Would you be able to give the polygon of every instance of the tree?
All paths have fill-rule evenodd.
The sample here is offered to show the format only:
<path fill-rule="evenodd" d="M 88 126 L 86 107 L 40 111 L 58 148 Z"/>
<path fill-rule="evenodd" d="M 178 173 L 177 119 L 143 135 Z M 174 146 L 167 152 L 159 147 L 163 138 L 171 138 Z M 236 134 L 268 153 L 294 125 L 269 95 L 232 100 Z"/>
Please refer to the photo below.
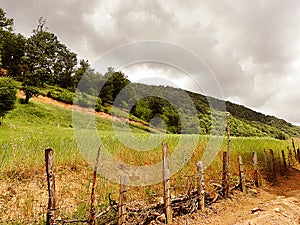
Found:
<path fill-rule="evenodd" d="M 74 75 L 75 71 L 75 67 L 77 64 L 77 58 L 76 54 L 70 51 L 64 44 L 60 43 L 58 43 L 56 47 L 56 54 L 55 52 L 56 57 L 53 62 L 53 82 L 63 88 L 65 88 L 72 89 L 74 85 L 72 76 Z"/>
<path fill-rule="evenodd" d="M 88 60 L 85 60 L 81 59 L 79 63 L 80 66 L 79 66 L 75 72 L 75 75 L 73 77 L 73 88 L 74 92 L 75 90 L 77 87 L 77 86 L 81 79 L 87 72 L 92 70 L 89 65 Z"/>
<path fill-rule="evenodd" d="M 22 70 L 21 72 L 22 66 L 21 68 L 22 62 L 22 57 L 24 56 L 25 52 L 25 47 L 26 39 L 23 35 L 19 34 L 12 33 L 7 31 L 5 31 L 1 33 L 2 44 L 3 46 L 2 53 L 2 67 L 8 71 L 8 76 L 12 77 L 20 81 L 23 81 Z"/>
<path fill-rule="evenodd" d="M 33 86 L 25 86 L 27 85 L 23 86 L 21 89 L 24 91 L 25 97 L 24 104 L 29 104 L 29 102 L 30 98 L 35 97 L 33 96 L 38 97 L 39 93 L 40 93 L 38 88 Z"/>
<path fill-rule="evenodd" d="M 72 88 L 73 86 L 72 79 L 73 81 L 72 75 L 74 75 L 75 69 L 77 62 L 77 58 L 76 54 L 72 52 L 63 44 L 59 41 L 56 35 L 48 31 L 48 30 L 45 26 L 46 21 L 42 16 L 39 20 L 39 24 L 35 30 L 33 30 L 33 34 L 27 41 L 25 49 L 24 64 L 26 64 L 25 80 L 28 84 L 31 80 L 30 86 L 35 86 L 37 87 L 44 86 L 44 84 L 55 84 L 60 86 L 64 88 Z"/>
<path fill-rule="evenodd" d="M 6 13 L 1 7 L 0 9 L 0 25 L 1 29 L 0 27 L 1 31 L 3 28 L 3 30 L 12 31 L 12 29 L 13 23 L 14 23 L 12 18 L 8 18 L 6 17 Z"/>
<path fill-rule="evenodd" d="M 82 92 L 90 95 L 97 96 L 98 96 L 99 92 L 98 90 L 100 86 L 104 83 L 104 79 L 102 75 L 91 68 L 87 60 L 80 60 L 80 64 L 79 68 L 75 71 L 75 75 L 71 78 L 73 78 L 73 90 L 74 92 L 76 88 Z M 79 84 L 80 81 L 80 86 Z"/>
<path fill-rule="evenodd" d="M 3 122 L 3 119 L 6 114 L 11 110 L 14 109 L 16 98 L 16 92 L 17 94 L 16 86 L 13 80 L 9 78 L 0 78 L 0 115 L 1 119 L 0 122 L 0 126 Z"/>
<path fill-rule="evenodd" d="M 9 18 L 6 17 L 6 15 L 5 11 L 1 8 L 0 9 L 0 67 L 2 64 L 2 59 L 3 43 L 3 33 L 9 31 L 7 32 L 11 32 L 12 30 L 13 23 L 13 19 Z"/>
<path fill-rule="evenodd" d="M 101 90 L 99 96 L 102 100 L 102 103 L 103 105 L 107 103 L 110 104 L 112 104 L 115 99 L 122 89 L 127 86 L 130 82 L 127 77 L 126 75 L 121 72 L 115 72 L 113 68 L 108 68 L 108 70 L 103 77 L 106 81 Z"/>

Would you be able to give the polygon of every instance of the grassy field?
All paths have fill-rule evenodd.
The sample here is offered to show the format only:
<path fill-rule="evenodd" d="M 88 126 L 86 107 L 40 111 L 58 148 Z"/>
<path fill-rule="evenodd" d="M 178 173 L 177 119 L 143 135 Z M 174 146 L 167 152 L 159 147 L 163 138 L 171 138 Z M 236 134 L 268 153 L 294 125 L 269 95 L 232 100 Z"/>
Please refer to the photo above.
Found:
<path fill-rule="evenodd" d="M 71 218 L 88 218 L 90 187 L 93 171 L 85 161 L 75 142 L 72 124 L 72 114 L 70 110 L 59 108 L 54 106 L 32 101 L 30 105 L 17 105 L 16 109 L 10 112 L 4 120 L 4 125 L 0 127 L 0 224 L 44 224 L 47 201 L 47 188 L 44 164 L 44 149 L 50 147 L 54 149 L 55 156 L 58 215 Z M 245 163 L 246 177 L 251 180 L 252 172 L 251 156 L 253 151 L 258 151 L 259 162 L 263 162 L 263 150 L 274 149 L 277 155 L 280 150 L 286 150 L 287 146 L 291 146 L 291 140 L 281 141 L 271 138 L 231 138 L 231 168 L 233 180 L 237 179 L 238 172 L 237 165 L 237 156 L 242 155 Z M 127 164 L 140 166 L 145 165 L 151 165 L 160 161 L 161 157 L 161 145 L 156 146 L 153 150 L 141 152 L 133 150 L 125 146 L 118 140 L 113 131 L 109 120 L 97 118 L 97 126 L 100 136 L 112 155 Z M 186 192 L 188 188 L 193 188 L 195 183 L 196 162 L 200 160 L 208 144 L 208 136 L 200 136 L 196 147 L 188 163 L 176 174 L 171 178 L 173 195 Z M 155 185 L 140 187 L 131 187 L 128 193 L 128 201 L 139 200 L 145 203 L 152 203 L 158 200 L 163 195 L 161 183 Z M 108 205 L 108 193 L 112 193 L 113 198 L 117 200 L 118 184 L 99 176 L 96 192 L 97 210 L 99 211 Z M 208 190 L 210 181 L 220 181 L 222 165 L 222 151 L 227 149 L 225 139 L 217 156 L 205 172 L 208 183 Z M 179 142 L 180 135 L 165 135 L 162 140 L 168 142 L 171 154 Z M 133 133 L 140 139 L 148 138 L 150 134 L 133 126 Z M 300 142 L 296 140 L 296 147 Z"/>

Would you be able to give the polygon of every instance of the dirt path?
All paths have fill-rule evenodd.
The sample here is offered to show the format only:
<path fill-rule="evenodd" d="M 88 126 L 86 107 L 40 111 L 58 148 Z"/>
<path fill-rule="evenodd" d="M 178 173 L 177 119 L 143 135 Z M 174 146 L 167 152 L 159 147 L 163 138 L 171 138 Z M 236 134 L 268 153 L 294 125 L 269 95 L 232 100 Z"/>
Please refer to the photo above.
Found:
<path fill-rule="evenodd" d="M 268 225 L 300 225 L 300 167 L 291 171 L 291 176 L 287 178 L 280 178 L 278 182 L 280 185 L 273 186 L 266 184 L 261 189 L 256 189 L 257 194 L 247 194 L 246 196 L 237 191 L 230 199 L 223 200 L 206 209 L 205 213 L 197 213 L 176 219 L 174 224 L 179 225 L 185 224 L 194 225 L 202 225 L 206 224 L 217 225 L 261 225 L 259 224 Z M 255 213 L 251 213 L 254 208 L 261 209 Z"/>

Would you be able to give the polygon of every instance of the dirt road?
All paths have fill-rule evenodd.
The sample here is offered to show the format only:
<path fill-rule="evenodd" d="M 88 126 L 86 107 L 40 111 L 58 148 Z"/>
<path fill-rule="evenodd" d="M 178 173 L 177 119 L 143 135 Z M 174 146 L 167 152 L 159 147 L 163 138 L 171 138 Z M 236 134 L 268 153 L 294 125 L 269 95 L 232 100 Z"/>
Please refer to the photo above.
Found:
<path fill-rule="evenodd" d="M 205 225 L 203 224 L 220 225 L 300 225 L 300 167 L 292 170 L 290 176 L 285 178 L 281 177 L 276 185 L 273 186 L 266 183 L 262 188 L 256 189 L 257 193 L 256 195 L 254 190 L 246 195 L 244 195 L 237 191 L 229 199 L 223 200 L 215 204 L 214 204 L 203 213 L 197 213 L 179 218 L 176 219 L 174 224 Z M 252 214 L 252 210 L 257 212 L 253 213 Z"/>

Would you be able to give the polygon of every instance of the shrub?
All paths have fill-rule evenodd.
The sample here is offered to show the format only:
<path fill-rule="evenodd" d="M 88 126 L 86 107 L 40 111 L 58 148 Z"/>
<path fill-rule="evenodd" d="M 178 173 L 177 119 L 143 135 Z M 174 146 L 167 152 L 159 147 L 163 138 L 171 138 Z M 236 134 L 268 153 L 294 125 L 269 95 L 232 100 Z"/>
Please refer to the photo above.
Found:
<path fill-rule="evenodd" d="M 68 104 L 72 104 L 73 103 L 74 93 L 65 89 L 60 88 L 56 88 L 48 91 L 47 96 L 54 99 Z"/>

